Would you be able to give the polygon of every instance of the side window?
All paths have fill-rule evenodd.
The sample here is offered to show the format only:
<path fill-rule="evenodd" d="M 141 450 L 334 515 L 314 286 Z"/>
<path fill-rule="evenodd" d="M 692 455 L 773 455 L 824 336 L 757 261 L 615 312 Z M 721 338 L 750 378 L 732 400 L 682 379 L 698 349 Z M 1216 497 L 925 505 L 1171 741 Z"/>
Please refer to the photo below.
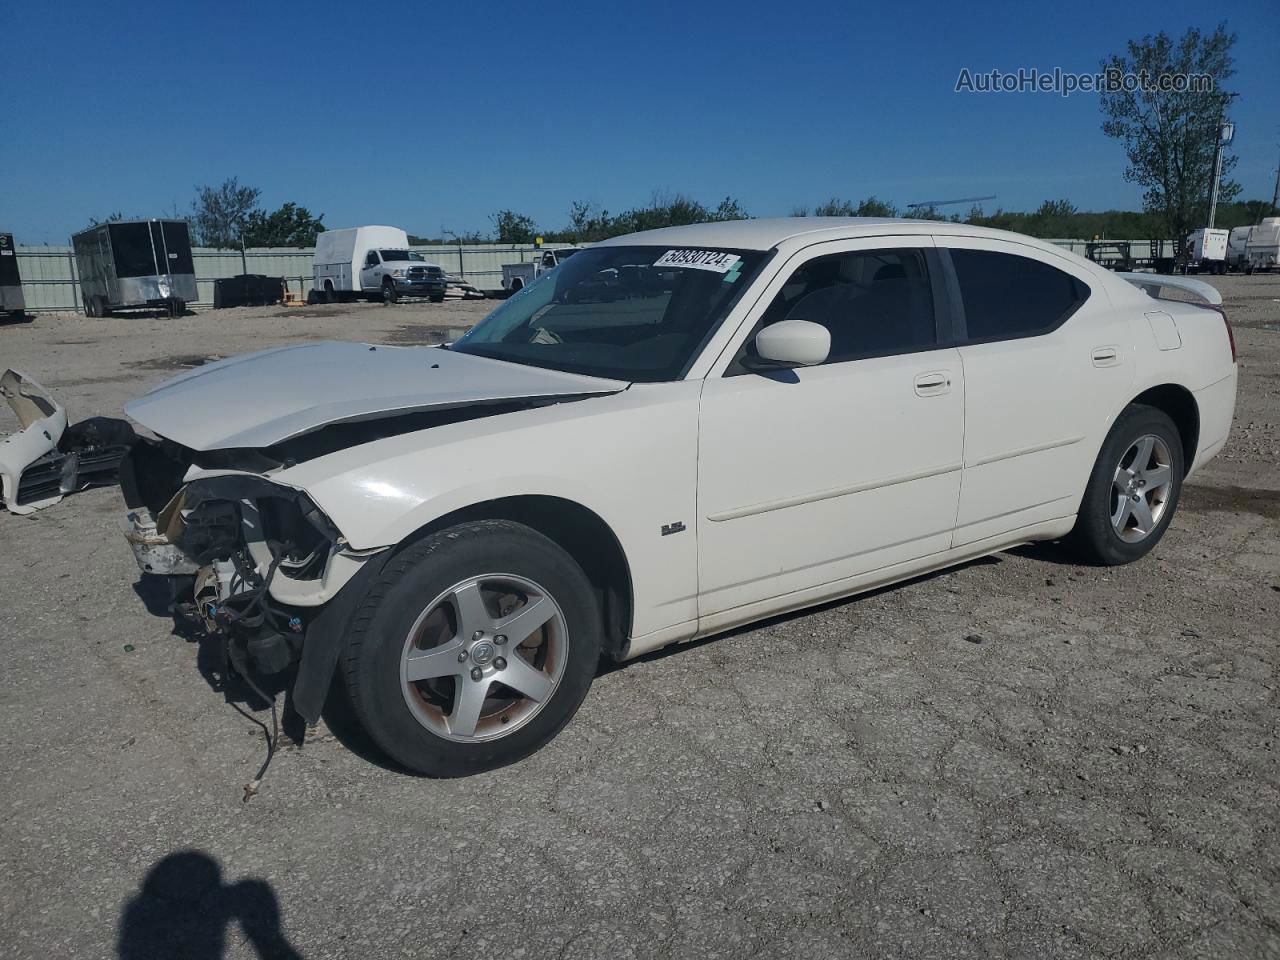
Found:
<path fill-rule="evenodd" d="M 786 319 L 801 319 L 824 325 L 831 333 L 831 350 L 826 363 L 929 350 L 938 345 L 931 286 L 923 252 L 914 248 L 837 254 L 813 259 L 796 269 L 764 314 L 760 327 Z"/>
<path fill-rule="evenodd" d="M 1059 326 L 1087 300 L 1091 290 L 1087 285 L 1068 274 L 1040 261 L 1028 257 L 992 251 L 950 249 L 949 253 L 956 273 L 964 310 L 966 336 L 963 342 L 974 342 L 1035 336 L 1050 332 Z"/>
<path fill-rule="evenodd" d="M 379 263 L 379 258 L 376 251 L 370 250 L 367 255 L 365 262 L 365 267 L 376 267 Z"/>

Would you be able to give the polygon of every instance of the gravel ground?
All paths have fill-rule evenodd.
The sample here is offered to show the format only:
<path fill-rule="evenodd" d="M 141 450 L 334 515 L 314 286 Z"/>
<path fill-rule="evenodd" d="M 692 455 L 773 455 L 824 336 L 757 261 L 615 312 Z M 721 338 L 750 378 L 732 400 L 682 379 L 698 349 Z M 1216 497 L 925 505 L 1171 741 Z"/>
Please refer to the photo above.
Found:
<path fill-rule="evenodd" d="M 118 491 L 90 490 L 27 519 L 0 513 L 0 713 L 4 772 L 0 802 L 0 954 L 6 957 L 744 957 L 1280 957 L 1280 794 L 1277 625 L 1280 600 L 1280 277 L 1221 278 L 1240 347 L 1242 375 L 1236 430 L 1226 451 L 1189 486 L 1168 537 L 1144 562 L 1118 570 L 1070 566 L 1047 547 L 1018 550 L 890 589 L 677 648 L 601 674 L 577 719 L 547 748 L 517 766 L 459 781 L 419 780 L 387 768 L 339 712 L 278 754 L 259 795 L 245 804 L 241 789 L 263 760 L 263 731 L 229 705 L 200 642 L 177 635 L 117 531 Z M 125 400 L 195 358 L 311 338 L 430 343 L 485 314 L 491 303 L 217 311 L 172 320 L 49 316 L 0 329 L 0 364 L 21 367 L 60 395 L 74 417 L 118 413 Z"/>

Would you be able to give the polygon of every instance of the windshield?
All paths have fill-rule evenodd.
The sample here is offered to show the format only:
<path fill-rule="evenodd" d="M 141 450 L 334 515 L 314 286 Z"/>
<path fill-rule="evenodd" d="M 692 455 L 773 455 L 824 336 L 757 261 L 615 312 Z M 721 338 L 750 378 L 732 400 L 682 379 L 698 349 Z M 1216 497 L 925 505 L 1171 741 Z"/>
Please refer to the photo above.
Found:
<path fill-rule="evenodd" d="M 452 350 L 518 363 L 619 380 L 657 382 L 679 378 L 756 272 L 765 255 L 757 251 L 643 246 L 607 246 L 583 250 L 512 297 L 452 345 Z"/>
<path fill-rule="evenodd" d="M 393 261 L 410 261 L 425 262 L 425 258 L 417 253 L 405 250 L 389 249 L 379 250 L 381 258 L 384 262 Z"/>

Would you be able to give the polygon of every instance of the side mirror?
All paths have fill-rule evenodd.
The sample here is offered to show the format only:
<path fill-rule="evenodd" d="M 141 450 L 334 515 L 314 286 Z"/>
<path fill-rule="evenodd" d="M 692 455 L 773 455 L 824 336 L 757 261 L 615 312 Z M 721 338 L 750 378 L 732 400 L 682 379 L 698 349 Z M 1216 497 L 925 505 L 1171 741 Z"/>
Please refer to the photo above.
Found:
<path fill-rule="evenodd" d="M 831 345 L 830 331 L 820 324 L 800 319 L 787 319 L 765 327 L 756 336 L 754 342 L 757 354 L 765 365 L 779 367 L 795 367 L 821 364 L 828 358 Z"/>

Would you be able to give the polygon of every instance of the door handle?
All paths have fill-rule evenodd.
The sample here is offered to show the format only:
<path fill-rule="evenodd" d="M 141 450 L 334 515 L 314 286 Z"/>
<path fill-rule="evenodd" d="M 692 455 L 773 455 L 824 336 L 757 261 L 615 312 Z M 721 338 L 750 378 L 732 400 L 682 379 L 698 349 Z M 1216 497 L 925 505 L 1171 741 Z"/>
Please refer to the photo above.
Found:
<path fill-rule="evenodd" d="M 949 392 L 951 385 L 951 375 L 949 371 L 934 371 L 917 375 L 914 382 L 915 393 L 919 396 L 924 397 L 941 395 Z"/>
<path fill-rule="evenodd" d="M 1097 367 L 1109 367 L 1118 365 L 1120 362 L 1119 351 L 1116 346 L 1103 346 L 1095 348 L 1092 352 L 1092 363 Z"/>

